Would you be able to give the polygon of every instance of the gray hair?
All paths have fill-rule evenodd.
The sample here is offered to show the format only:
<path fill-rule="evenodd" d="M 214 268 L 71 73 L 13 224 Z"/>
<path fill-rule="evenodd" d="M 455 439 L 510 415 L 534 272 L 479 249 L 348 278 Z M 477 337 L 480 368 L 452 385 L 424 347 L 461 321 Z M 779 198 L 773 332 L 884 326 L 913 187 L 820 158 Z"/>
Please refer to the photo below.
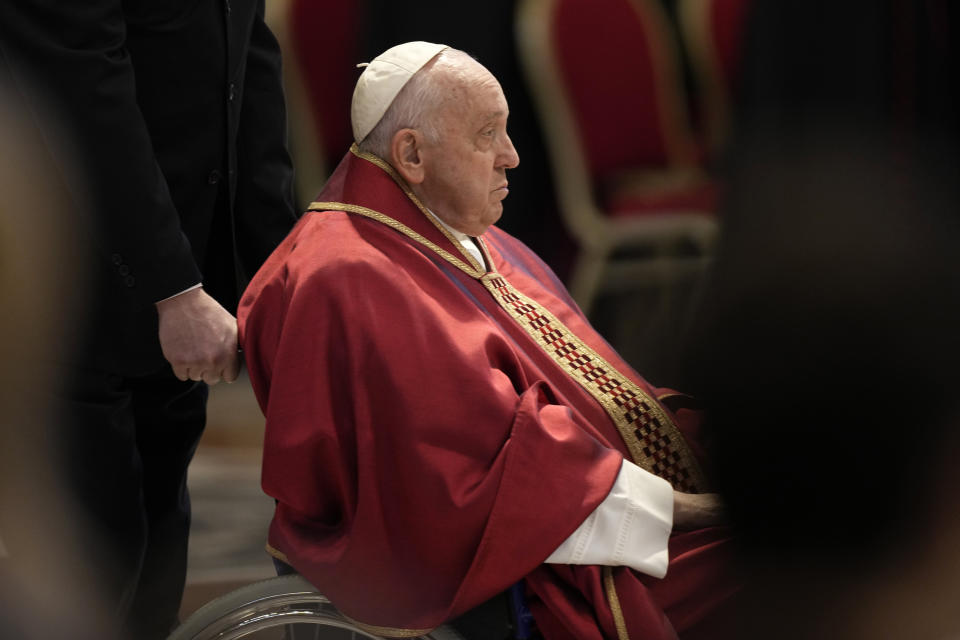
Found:
<path fill-rule="evenodd" d="M 462 68 L 465 61 L 476 62 L 468 53 L 452 48 L 443 49 L 427 66 L 415 73 L 397 95 L 380 120 L 365 138 L 359 143 L 358 148 L 362 151 L 374 154 L 389 161 L 392 140 L 397 131 L 406 128 L 416 129 L 422 133 L 429 142 L 438 142 L 440 135 L 434 116 L 437 110 L 452 97 L 450 84 L 438 81 L 441 74 L 448 74 L 448 77 L 458 78 L 463 76 Z"/>

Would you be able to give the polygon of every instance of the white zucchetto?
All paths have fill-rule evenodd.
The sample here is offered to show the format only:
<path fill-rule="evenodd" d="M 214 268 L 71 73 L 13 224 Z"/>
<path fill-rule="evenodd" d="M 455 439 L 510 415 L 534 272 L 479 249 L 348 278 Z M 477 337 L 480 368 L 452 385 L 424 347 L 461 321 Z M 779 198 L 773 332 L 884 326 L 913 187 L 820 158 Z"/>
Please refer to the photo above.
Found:
<path fill-rule="evenodd" d="M 367 65 L 357 81 L 353 95 L 351 109 L 351 117 L 354 140 L 359 144 L 379 122 L 393 101 L 412 76 L 428 62 L 448 46 L 420 41 L 414 41 L 395 46 L 382 53 Z"/>

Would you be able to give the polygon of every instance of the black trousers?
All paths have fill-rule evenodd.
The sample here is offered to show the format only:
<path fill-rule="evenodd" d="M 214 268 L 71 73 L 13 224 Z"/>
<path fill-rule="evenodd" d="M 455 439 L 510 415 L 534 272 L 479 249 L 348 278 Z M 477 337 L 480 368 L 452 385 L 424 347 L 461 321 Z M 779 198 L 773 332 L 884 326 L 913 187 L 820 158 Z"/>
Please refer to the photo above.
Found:
<path fill-rule="evenodd" d="M 83 540 L 99 570 L 107 603 L 115 613 L 118 637 L 139 640 L 164 639 L 176 625 L 186 577 L 187 546 L 190 523 L 190 504 L 186 481 L 187 469 L 205 425 L 205 413 L 208 390 L 204 383 L 178 381 L 166 365 L 162 370 L 142 377 L 123 377 L 100 371 L 85 370 L 74 372 L 62 408 L 66 418 L 61 422 L 63 468 L 68 494 L 84 526 Z"/>

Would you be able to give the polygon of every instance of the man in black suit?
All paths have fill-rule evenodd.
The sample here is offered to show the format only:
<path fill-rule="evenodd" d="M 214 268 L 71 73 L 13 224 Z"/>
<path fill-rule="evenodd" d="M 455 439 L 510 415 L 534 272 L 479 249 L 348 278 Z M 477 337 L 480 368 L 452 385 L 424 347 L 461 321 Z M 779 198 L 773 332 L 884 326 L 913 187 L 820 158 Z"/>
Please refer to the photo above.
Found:
<path fill-rule="evenodd" d="M 184 584 L 189 514 L 185 472 L 204 426 L 207 384 L 236 380 L 240 367 L 233 310 L 246 281 L 294 223 L 291 166 L 285 146 L 285 119 L 278 45 L 264 23 L 264 0 L 20 0 L 0 4 L 0 71 L 34 119 L 60 170 L 77 207 L 90 210 L 93 247 L 90 312 L 64 375 L 66 420 L 57 437 L 63 442 L 65 478 L 90 526 L 88 544 L 104 550 L 95 560 L 103 570 L 104 587 L 128 636 L 139 640 L 164 637 L 175 623 Z"/>

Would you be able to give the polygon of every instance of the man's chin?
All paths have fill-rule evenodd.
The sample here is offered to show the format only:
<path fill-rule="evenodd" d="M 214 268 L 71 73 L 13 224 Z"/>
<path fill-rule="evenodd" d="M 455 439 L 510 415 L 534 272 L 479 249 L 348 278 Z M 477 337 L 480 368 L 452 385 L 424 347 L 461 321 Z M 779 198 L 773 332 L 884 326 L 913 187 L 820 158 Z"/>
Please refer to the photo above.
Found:
<path fill-rule="evenodd" d="M 501 217 L 503 213 L 502 205 L 498 205 L 484 221 L 485 225 L 483 229 L 483 233 L 491 226 L 497 222 Z"/>

